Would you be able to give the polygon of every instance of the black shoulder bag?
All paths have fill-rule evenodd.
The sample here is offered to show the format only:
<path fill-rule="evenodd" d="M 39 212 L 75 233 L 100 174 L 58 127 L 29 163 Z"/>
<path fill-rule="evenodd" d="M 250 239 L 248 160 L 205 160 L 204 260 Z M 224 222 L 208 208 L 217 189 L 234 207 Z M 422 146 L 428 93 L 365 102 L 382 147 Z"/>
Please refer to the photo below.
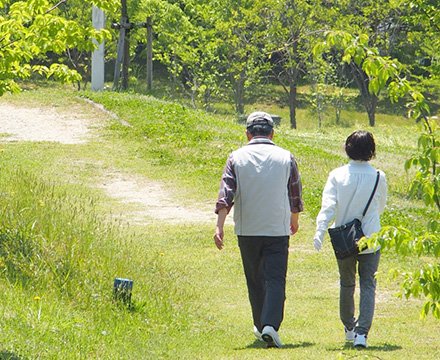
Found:
<path fill-rule="evenodd" d="M 365 236 L 362 230 L 361 223 L 360 219 L 355 219 L 350 222 L 335 228 L 329 228 L 328 231 L 335 254 L 337 259 L 343 259 L 357 254 L 361 251 L 358 246 L 358 243 L 361 238 Z M 363 212 L 362 217 L 364 217 L 367 211 L 376 191 L 378 185 L 380 174 L 377 170 L 377 176 L 375 185 L 373 191 Z M 364 251 L 366 247 L 362 249 Z"/>

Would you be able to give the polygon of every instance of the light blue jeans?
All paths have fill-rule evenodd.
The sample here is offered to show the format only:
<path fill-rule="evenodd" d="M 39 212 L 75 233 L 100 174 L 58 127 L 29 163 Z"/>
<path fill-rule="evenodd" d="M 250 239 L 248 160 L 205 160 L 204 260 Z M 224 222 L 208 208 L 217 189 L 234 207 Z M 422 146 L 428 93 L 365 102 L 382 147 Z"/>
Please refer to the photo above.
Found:
<path fill-rule="evenodd" d="M 355 332 L 359 334 L 368 334 L 371 327 L 374 313 L 375 305 L 376 280 L 375 275 L 378 268 L 380 257 L 380 250 L 375 253 L 354 256 L 343 259 L 337 259 L 338 263 L 340 278 L 340 297 L 339 301 L 340 309 L 340 318 L 342 322 L 347 329 L 355 328 Z M 360 288 L 360 292 L 359 315 L 356 326 L 354 297 L 356 281 L 356 266 L 358 269 Z"/>

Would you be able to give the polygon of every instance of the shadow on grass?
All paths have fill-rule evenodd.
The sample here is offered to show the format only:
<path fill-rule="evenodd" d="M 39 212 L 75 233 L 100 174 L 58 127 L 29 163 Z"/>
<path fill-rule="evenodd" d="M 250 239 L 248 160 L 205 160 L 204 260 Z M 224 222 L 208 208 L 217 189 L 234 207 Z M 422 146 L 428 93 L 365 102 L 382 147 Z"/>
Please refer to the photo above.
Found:
<path fill-rule="evenodd" d="M 385 343 L 381 345 L 369 346 L 366 348 L 354 348 L 352 342 L 348 342 L 341 348 L 342 347 L 336 348 L 331 348 L 328 350 L 333 351 L 349 350 L 366 351 L 381 351 L 386 352 L 400 350 L 402 349 L 402 347 L 397 345 L 393 345 L 388 343 Z"/>
<path fill-rule="evenodd" d="M 263 349 L 267 349 L 267 344 L 264 342 L 257 340 L 256 340 L 251 344 L 250 344 L 243 348 L 236 348 L 235 350 L 255 349 L 259 349 L 259 348 Z M 286 349 L 293 349 L 298 348 L 309 347 L 314 345 L 313 343 L 305 342 L 301 342 L 303 343 L 293 344 L 283 344 L 283 347 L 279 350 Z M 276 348 L 270 348 L 273 349 L 278 349 Z"/>
<path fill-rule="evenodd" d="M 15 355 L 15 354 L 8 351 L 1 351 L 0 354 L 0 360 L 25 360 L 25 358 Z"/>

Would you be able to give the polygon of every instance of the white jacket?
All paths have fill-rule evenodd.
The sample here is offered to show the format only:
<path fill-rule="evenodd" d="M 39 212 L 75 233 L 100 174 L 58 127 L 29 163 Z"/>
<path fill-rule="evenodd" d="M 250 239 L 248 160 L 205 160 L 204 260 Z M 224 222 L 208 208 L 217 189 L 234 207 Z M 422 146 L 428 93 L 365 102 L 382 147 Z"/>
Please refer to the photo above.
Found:
<path fill-rule="evenodd" d="M 337 168 L 330 172 L 328 179 L 323 192 L 321 209 L 316 220 L 317 228 L 316 236 L 320 237 L 321 243 L 326 232 L 333 218 L 334 222 L 330 227 L 336 227 L 347 223 L 356 218 L 361 220 L 364 233 L 367 237 L 381 229 L 380 216 L 383 212 L 385 208 L 387 197 L 387 183 L 385 174 L 381 171 L 378 185 L 376 192 L 365 216 L 362 218 L 363 211 L 373 190 L 377 175 L 377 170 L 365 161 L 356 161 L 352 160 L 347 165 Z M 362 251 L 362 254 L 374 252 L 373 248 Z"/>

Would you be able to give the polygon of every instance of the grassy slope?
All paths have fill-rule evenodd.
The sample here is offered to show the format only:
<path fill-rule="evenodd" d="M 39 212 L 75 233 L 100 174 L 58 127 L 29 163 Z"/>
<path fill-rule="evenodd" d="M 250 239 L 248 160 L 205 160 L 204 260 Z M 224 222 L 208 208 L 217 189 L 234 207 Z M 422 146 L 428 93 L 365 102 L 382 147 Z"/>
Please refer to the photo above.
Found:
<path fill-rule="evenodd" d="M 55 104 L 62 110 L 74 108 L 98 120 L 97 139 L 83 145 L 62 145 L 42 143 L 13 143 L 0 145 L 5 150 L 0 154 L 3 228 L 12 231 L 13 239 L 32 246 L 25 261 L 20 260 L 21 248 L 10 251 L 10 263 L 1 263 L 0 292 L 0 327 L 2 335 L 0 358 L 35 359 L 256 359 L 333 359 L 360 356 L 391 359 L 435 359 L 440 357 L 438 321 L 430 318 L 422 322 L 419 317 L 422 302 L 416 299 L 402 300 L 394 297 L 398 284 L 388 281 L 387 271 L 394 266 L 406 264 L 391 254 L 383 254 L 377 301 L 377 309 L 367 351 L 355 351 L 343 341 L 343 331 L 338 316 L 338 279 L 335 260 L 328 243 L 322 252 L 316 253 L 311 242 L 323 184 L 329 170 L 346 162 L 340 147 L 345 138 L 354 128 L 365 127 L 365 121 L 354 113 L 346 114 L 347 127 L 315 130 L 309 120 L 314 118 L 304 110 L 299 111 L 298 132 L 281 125 L 274 140 L 296 154 L 303 180 L 306 211 L 301 216 L 301 230 L 291 241 L 286 310 L 281 336 L 286 345 L 285 349 L 266 350 L 253 339 L 250 312 L 238 251 L 232 228 L 227 229 L 228 244 L 222 252 L 216 250 L 211 240 L 215 224 L 189 225 L 154 224 L 142 226 L 114 220 L 128 208 L 107 198 L 92 185 L 109 172 L 116 171 L 158 179 L 171 188 L 178 189 L 175 194 L 178 201 L 215 202 L 219 178 L 228 153 L 246 142 L 242 127 L 229 118 L 218 118 L 186 109 L 180 105 L 161 102 L 141 96 L 108 93 L 100 94 L 85 94 L 133 126 L 129 127 L 108 118 L 71 92 L 43 89 L 16 96 L 6 96 L 0 100 L 19 103 Z M 378 126 L 372 129 L 378 145 L 378 157 L 372 162 L 388 174 L 390 197 L 384 224 L 403 223 L 418 228 L 429 214 L 419 204 L 406 201 L 405 192 L 409 180 L 403 171 L 403 162 L 415 149 L 417 134 L 414 128 L 401 119 L 378 115 Z M 119 308 L 111 302 L 112 279 L 118 275 L 134 279 L 134 307 L 130 310 Z"/>

